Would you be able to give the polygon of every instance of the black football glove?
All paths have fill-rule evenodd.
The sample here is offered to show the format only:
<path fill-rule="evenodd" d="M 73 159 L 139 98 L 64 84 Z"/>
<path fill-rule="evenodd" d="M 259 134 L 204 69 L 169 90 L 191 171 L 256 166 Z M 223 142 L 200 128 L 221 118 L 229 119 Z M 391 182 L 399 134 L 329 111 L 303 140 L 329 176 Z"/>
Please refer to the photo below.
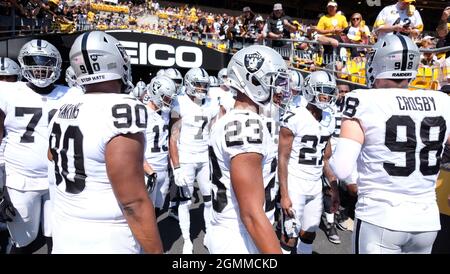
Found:
<path fill-rule="evenodd" d="M 11 203 L 9 195 L 7 191 L 7 187 L 5 186 L 4 185 L 3 191 L 0 196 L 0 222 L 12 222 L 12 218 L 17 215 L 16 214 L 15 209 L 12 203 Z"/>
<path fill-rule="evenodd" d="M 154 189 L 156 185 L 157 179 L 157 174 L 155 171 L 154 173 L 145 175 L 147 179 L 146 182 L 147 191 L 150 193 L 153 192 Z"/>

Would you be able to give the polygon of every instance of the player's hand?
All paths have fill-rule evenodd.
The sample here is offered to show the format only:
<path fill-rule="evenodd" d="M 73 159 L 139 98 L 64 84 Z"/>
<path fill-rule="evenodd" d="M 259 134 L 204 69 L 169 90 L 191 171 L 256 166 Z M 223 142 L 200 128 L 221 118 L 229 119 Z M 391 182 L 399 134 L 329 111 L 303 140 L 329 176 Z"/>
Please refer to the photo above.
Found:
<path fill-rule="evenodd" d="M 4 185 L 3 192 L 0 196 L 0 222 L 12 222 L 12 218 L 17 215 L 16 214 L 15 209 L 10 199 L 9 195 L 7 191 L 7 187 L 5 186 Z"/>
<path fill-rule="evenodd" d="M 176 185 L 180 187 L 186 187 L 188 186 L 187 181 L 187 179 L 184 173 L 183 173 L 181 168 L 176 168 L 173 170 L 174 180 Z"/>
<path fill-rule="evenodd" d="M 158 173 L 154 172 L 151 174 L 145 174 L 146 178 L 146 186 L 147 190 L 149 193 L 153 192 L 154 189 L 156 185 L 157 179 L 157 174 Z"/>
<path fill-rule="evenodd" d="M 292 202 L 289 196 L 286 195 L 286 196 L 281 197 L 280 202 L 280 204 L 284 214 L 292 218 L 293 217 L 294 217 L 293 211 L 291 210 L 292 208 Z"/>

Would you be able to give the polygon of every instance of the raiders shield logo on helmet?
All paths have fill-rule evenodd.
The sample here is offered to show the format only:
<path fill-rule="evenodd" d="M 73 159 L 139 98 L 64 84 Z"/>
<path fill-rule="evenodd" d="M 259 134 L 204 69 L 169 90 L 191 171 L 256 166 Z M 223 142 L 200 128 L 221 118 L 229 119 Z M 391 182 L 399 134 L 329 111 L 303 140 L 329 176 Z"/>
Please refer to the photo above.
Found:
<path fill-rule="evenodd" d="M 162 86 L 160 82 L 159 81 L 155 81 L 153 84 L 153 90 L 158 91 L 161 87 Z"/>
<path fill-rule="evenodd" d="M 256 52 L 254 53 L 245 55 L 245 57 L 244 61 L 246 69 L 250 72 L 253 73 L 259 70 L 263 64 L 264 63 L 264 59 L 262 55 L 258 52 Z"/>

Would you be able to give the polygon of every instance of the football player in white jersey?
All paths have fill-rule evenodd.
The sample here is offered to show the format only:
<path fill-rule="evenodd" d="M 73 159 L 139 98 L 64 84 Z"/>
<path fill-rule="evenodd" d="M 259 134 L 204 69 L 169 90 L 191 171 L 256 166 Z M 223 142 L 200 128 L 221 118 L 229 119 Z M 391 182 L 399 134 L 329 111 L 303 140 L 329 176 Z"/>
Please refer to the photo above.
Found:
<path fill-rule="evenodd" d="M 190 237 L 190 221 L 189 208 L 194 189 L 194 181 L 196 180 L 203 196 L 204 206 L 205 233 L 207 233 L 210 221 L 211 193 L 210 174 L 208 156 L 209 128 L 211 122 L 219 112 L 219 106 L 217 102 L 210 100 L 207 96 L 209 85 L 209 77 L 207 72 L 201 68 L 193 68 L 188 71 L 185 76 L 185 93 L 177 96 L 172 111 L 171 120 L 171 124 L 180 126 L 172 127 L 169 151 L 173 169 L 175 185 L 182 187 L 182 193 L 185 199 L 180 202 L 178 209 L 179 222 L 184 241 L 183 254 L 191 254 L 193 246 Z"/>
<path fill-rule="evenodd" d="M 271 140 L 271 150 L 269 154 L 268 159 L 274 163 L 271 167 L 265 166 L 268 170 L 263 173 L 267 176 L 263 178 L 269 180 L 269 184 L 266 190 L 267 190 L 266 197 L 270 197 L 271 203 L 266 204 L 265 211 L 271 223 L 274 224 L 276 218 L 278 221 L 280 210 L 275 215 L 275 209 L 276 201 L 279 197 L 278 193 L 279 187 L 276 169 L 277 165 L 278 149 L 278 143 L 280 127 L 280 119 L 285 111 L 286 111 L 291 100 L 292 94 L 290 90 L 274 89 L 271 102 L 261 108 L 262 113 L 261 117 L 270 134 Z M 283 86 L 287 86 L 287 83 L 278 82 Z M 285 79 L 290 82 L 290 79 Z"/>
<path fill-rule="evenodd" d="M 0 57 L 0 81 L 9 82 L 16 82 L 21 80 L 21 71 L 20 67 L 16 62 L 9 58 L 5 57 Z M 14 210 L 12 206 L 8 201 L 4 200 L 3 193 L 3 189 L 5 185 L 6 176 L 5 172 L 5 168 L 4 151 L 6 143 L 5 132 L 2 130 L 0 134 L 3 138 L 3 140 L 0 145 L 0 203 L 6 203 L 1 209 L 6 211 L 5 214 L 15 214 Z M 9 233 L 5 223 L 6 221 L 3 217 L 3 213 L 0 213 L 0 250 L 6 251 L 7 246 L 9 241 Z"/>
<path fill-rule="evenodd" d="M 331 155 L 331 146 L 329 140 L 335 128 L 335 123 L 332 115 L 325 110 L 335 103 L 337 95 L 336 83 L 334 77 L 325 71 L 317 71 L 311 73 L 305 80 L 304 98 L 308 103 L 307 107 L 300 106 L 286 113 L 282 122 L 279 141 L 279 162 L 278 173 L 280 188 L 280 202 L 285 218 L 294 218 L 297 224 L 301 229 L 298 235 L 300 239 L 297 244 L 297 254 L 312 254 L 312 243 L 313 243 L 323 210 L 322 199 L 322 175 L 326 176 L 332 188 L 333 210 L 337 210 L 338 198 L 338 192 L 336 179 L 328 166 L 328 160 Z M 284 239 L 292 248 L 295 241 Z"/>
<path fill-rule="evenodd" d="M 169 120 L 163 118 L 163 114 L 171 111 L 172 101 L 176 95 L 176 87 L 173 80 L 165 76 L 155 76 L 147 87 L 147 92 L 143 102 L 146 103 L 148 110 L 148 126 L 146 132 L 146 136 L 147 144 L 145 154 L 146 161 L 150 166 L 152 170 L 146 170 L 148 180 L 151 180 L 151 172 L 155 171 L 157 175 L 156 185 L 152 187 L 151 196 L 153 202 L 156 210 L 156 216 L 159 216 L 169 190 L 168 161 L 168 152 Z"/>
<path fill-rule="evenodd" d="M 228 78 L 226 85 L 237 93 L 235 107 L 214 123 L 212 127 L 209 153 L 212 171 L 213 206 L 211 224 L 207 242 L 210 253 L 252 253 L 281 253 L 279 243 L 270 221 L 266 214 L 266 210 L 270 212 L 270 205 L 275 203 L 270 194 L 272 185 L 270 176 L 276 172 L 276 159 L 272 156 L 272 139 L 260 115 L 260 109 L 270 102 L 275 91 L 282 93 L 289 91 L 289 77 L 286 64 L 281 56 L 271 48 L 257 45 L 253 45 L 240 50 L 231 59 L 228 66 Z"/>
<path fill-rule="evenodd" d="M 138 81 L 130 93 L 131 94 L 137 99 L 142 102 L 147 90 L 147 85 L 141 80 L 139 81 Z"/>
<path fill-rule="evenodd" d="M 225 83 L 219 81 L 217 77 L 213 76 L 209 76 L 210 82 L 210 87 L 208 93 L 208 97 L 212 99 L 211 100 L 215 101 L 214 100 L 218 102 L 218 103 L 221 107 L 221 113 L 223 114 L 228 111 L 232 109 L 234 106 L 235 100 L 233 97 L 233 95 L 224 84 Z"/>
<path fill-rule="evenodd" d="M 344 179 L 350 176 L 356 163 L 358 172 L 358 198 L 355 215 L 356 220 L 353 235 L 353 249 L 355 253 L 430 253 L 437 232 L 440 228 L 439 212 L 436 200 L 435 186 L 438 174 L 444 144 L 450 144 L 450 102 L 447 94 L 429 90 L 408 90 L 409 81 L 415 78 L 419 63 L 420 55 L 418 48 L 408 37 L 397 35 L 387 35 L 375 44 L 367 62 L 367 78 L 370 90 L 356 90 L 346 95 L 340 137 L 330 164 L 338 178 Z"/>
<path fill-rule="evenodd" d="M 49 200 L 48 161 L 46 160 L 48 141 L 45 137 L 49 120 L 56 110 L 54 106 L 57 101 L 67 93 L 67 87 L 53 85 L 59 77 L 61 68 L 61 57 L 59 51 L 52 45 L 44 40 L 36 39 L 28 42 L 20 49 L 18 59 L 22 72 L 22 76 L 29 82 L 0 83 L 0 98 L 1 120 L 0 127 L 6 131 L 5 163 L 6 177 L 6 188 L 15 211 L 15 216 L 7 223 L 13 242 L 11 253 L 29 253 L 33 252 L 27 247 L 35 240 L 39 230 L 39 224 L 43 225 L 43 233 L 47 240 L 48 250 L 51 251 L 50 205 Z"/>
<path fill-rule="evenodd" d="M 78 85 L 75 73 L 72 67 L 70 66 L 66 69 L 65 76 L 65 80 L 69 88 L 76 87 L 80 86 Z"/>
<path fill-rule="evenodd" d="M 353 230 L 353 222 L 350 216 L 353 218 L 354 212 L 354 207 L 356 203 L 357 187 L 356 183 L 357 175 L 356 167 L 350 179 L 345 180 L 338 180 L 340 190 L 340 203 L 341 209 L 336 217 L 337 221 L 336 226 L 343 230 Z M 335 130 L 331 138 L 331 146 L 332 152 L 334 152 L 339 138 L 342 118 L 342 112 L 344 111 L 345 101 L 345 95 L 351 91 L 349 84 L 342 83 L 337 85 L 338 91 L 339 92 L 334 109 L 334 114 L 336 125 Z M 326 197 L 324 199 L 324 204 L 327 221 L 330 224 L 334 223 L 335 219 L 335 214 L 330 212 L 327 206 Z M 332 242 L 339 238 L 336 230 L 334 229 L 334 225 L 329 225 L 328 238 Z"/>
<path fill-rule="evenodd" d="M 290 85 L 292 96 L 292 102 L 288 105 L 293 108 L 300 106 L 301 104 L 302 103 L 303 103 L 305 107 L 308 103 L 304 100 L 302 101 L 303 90 L 304 84 L 304 78 L 300 71 L 294 69 L 290 69 L 290 78 L 291 80 Z"/>
<path fill-rule="evenodd" d="M 181 87 L 183 87 L 183 83 L 184 83 L 183 77 L 179 70 L 174 68 L 169 68 L 164 70 L 164 75 L 168 77 L 174 81 L 177 91 L 178 92 L 180 92 Z"/>
<path fill-rule="evenodd" d="M 21 81 L 21 71 L 20 67 L 16 62 L 9 58 L 5 57 L 0 57 L 0 81 L 9 82 L 16 82 Z M 5 172 L 5 168 L 4 151 L 6 143 L 5 139 L 0 145 L 0 192 L 4 185 L 6 177 Z M 3 137 L 5 132 L 0 132 Z"/>
<path fill-rule="evenodd" d="M 228 75 L 227 68 L 221 68 L 223 69 L 219 70 L 217 77 L 218 81 L 219 81 L 219 85 L 223 85 L 227 79 L 227 73 Z"/>
<path fill-rule="evenodd" d="M 148 194 L 144 180 L 143 164 L 145 144 L 145 131 L 147 124 L 147 112 L 145 106 L 129 94 L 132 87 L 130 61 L 124 49 L 115 38 L 103 32 L 95 31 L 82 34 L 74 41 L 69 56 L 79 83 L 86 93 L 63 101 L 50 124 L 48 132 L 50 148 L 49 158 L 53 159 L 56 182 L 54 200 L 53 230 L 54 244 L 53 253 L 139 253 L 143 251 L 149 253 L 162 253 L 162 246 L 156 223 L 154 208 Z"/>

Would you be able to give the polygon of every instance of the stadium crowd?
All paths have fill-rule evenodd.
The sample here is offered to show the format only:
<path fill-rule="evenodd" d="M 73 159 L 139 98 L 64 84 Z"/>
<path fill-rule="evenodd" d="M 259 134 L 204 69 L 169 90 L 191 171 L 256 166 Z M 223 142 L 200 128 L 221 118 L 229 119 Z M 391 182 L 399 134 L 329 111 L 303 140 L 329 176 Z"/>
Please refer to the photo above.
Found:
<path fill-rule="evenodd" d="M 385 7 L 376 18 L 375 22 L 369 23 L 364 20 L 362 13 L 357 13 L 347 16 L 340 11 L 337 1 L 330 1 L 324 9 L 326 13 L 318 17 L 317 21 L 292 18 L 285 13 L 282 4 L 275 4 L 270 14 L 254 12 L 251 7 L 244 7 L 241 14 L 236 16 L 227 13 L 217 14 L 188 5 L 161 5 L 156 1 L 148 1 L 135 4 L 130 1 L 117 5 L 99 0 L 94 1 L 76 0 L 52 0 L 46 1 L 36 0 L 28 1 L 2 0 L 1 5 L 8 8 L 1 9 L 0 21 L 3 29 L 11 31 L 12 16 L 20 34 L 29 31 L 47 32 L 52 31 L 69 32 L 87 30 L 125 29 L 151 33 L 189 40 L 225 52 L 234 52 L 243 47 L 253 44 L 265 44 L 274 48 L 295 67 L 313 71 L 318 67 L 327 66 L 338 73 L 337 77 L 356 83 L 366 85 L 364 71 L 367 48 L 358 46 L 372 45 L 387 33 L 400 33 L 409 36 L 421 49 L 433 49 L 448 45 L 448 24 L 440 24 L 437 33 L 433 30 L 424 31 L 424 26 L 419 12 L 414 6 L 414 1 L 400 1 L 396 4 Z M 412 85 L 418 88 L 441 89 L 448 81 L 450 63 L 444 59 L 449 56 L 445 52 L 423 53 L 418 78 Z M 444 11 L 442 17 L 448 16 L 448 11 Z"/>

